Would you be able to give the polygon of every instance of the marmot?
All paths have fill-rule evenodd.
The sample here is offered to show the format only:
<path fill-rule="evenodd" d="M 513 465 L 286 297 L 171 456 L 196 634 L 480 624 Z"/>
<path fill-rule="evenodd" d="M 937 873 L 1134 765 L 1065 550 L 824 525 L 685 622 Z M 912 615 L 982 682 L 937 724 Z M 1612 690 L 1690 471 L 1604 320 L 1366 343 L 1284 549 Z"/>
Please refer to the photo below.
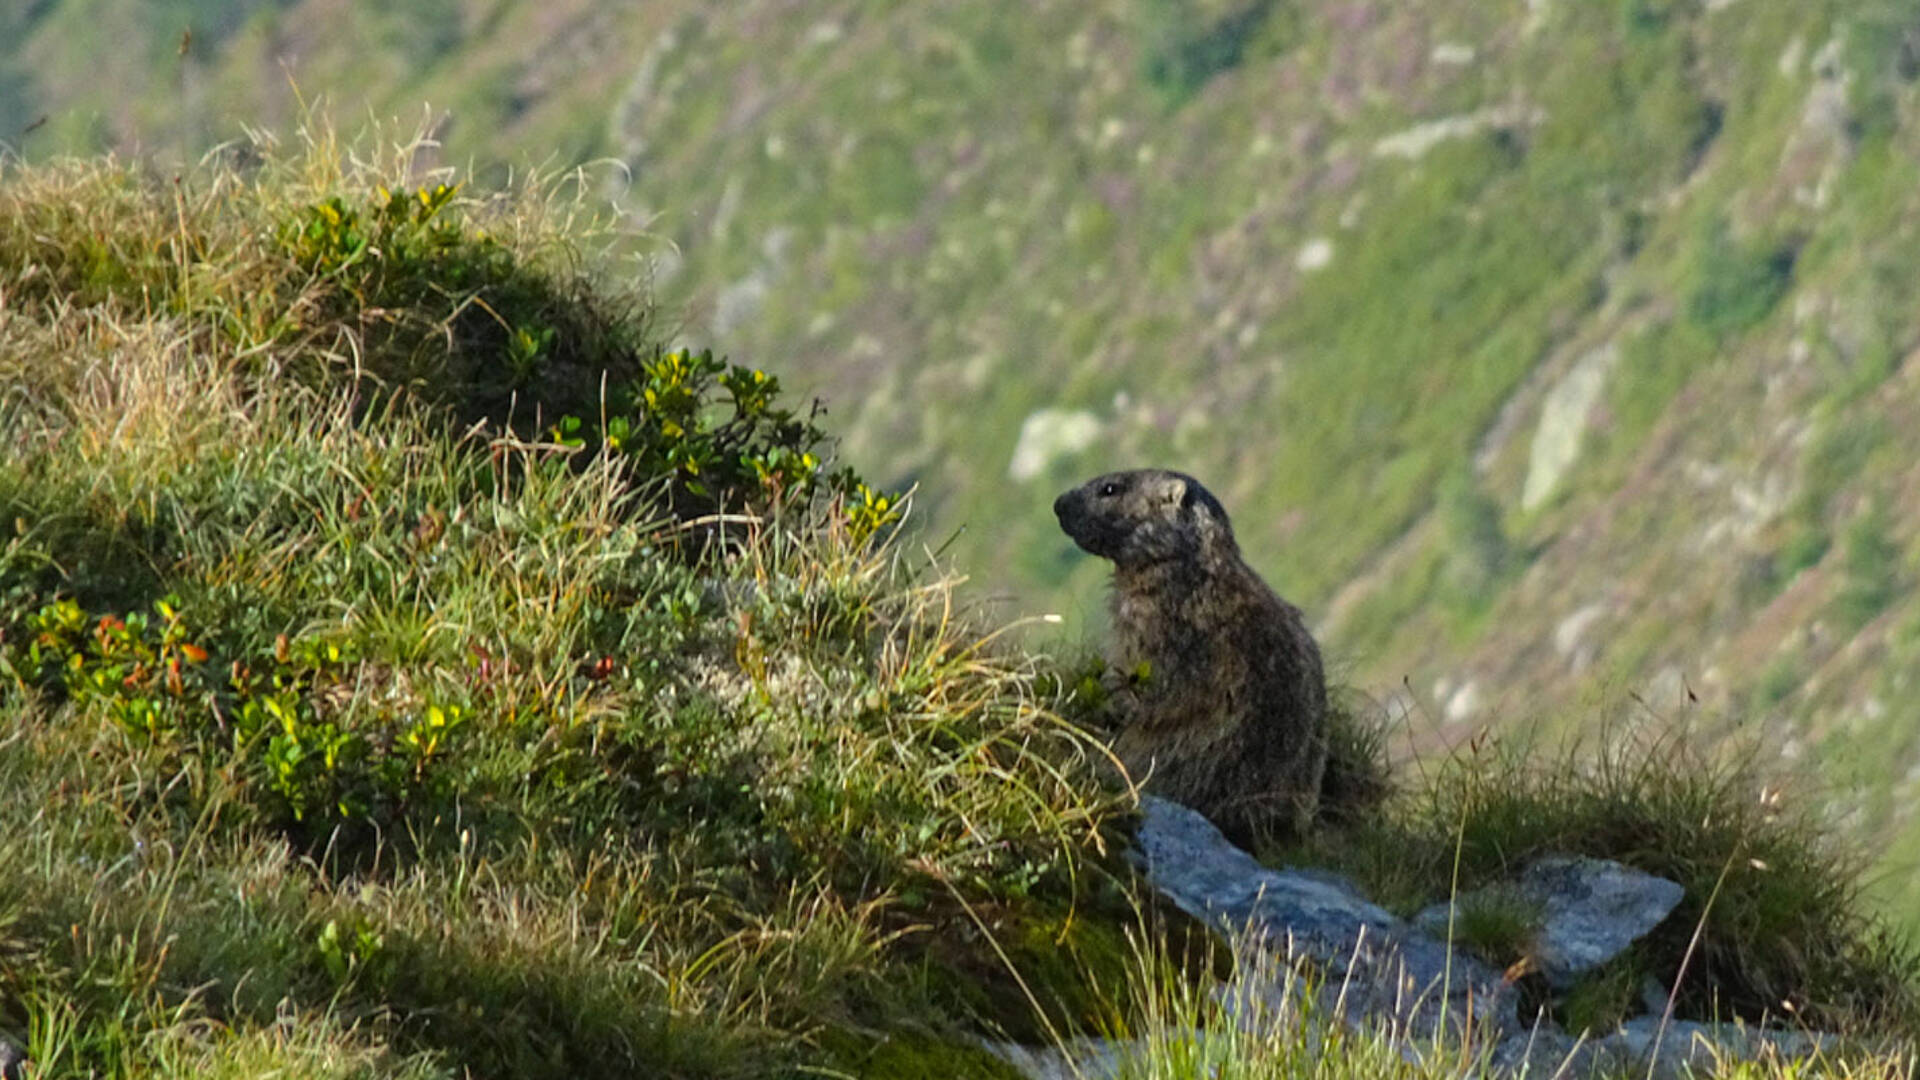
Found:
<path fill-rule="evenodd" d="M 1114 562 L 1112 605 L 1115 640 L 1109 656 L 1110 689 L 1121 728 L 1113 747 L 1118 759 L 1146 788 L 1201 812 L 1243 845 L 1258 832 L 1304 833 L 1313 820 L 1327 760 L 1327 695 L 1320 652 L 1297 608 L 1278 597 L 1242 559 L 1225 511 L 1216 497 L 1190 476 L 1161 469 L 1106 474 L 1060 496 L 1053 506 L 1062 528 L 1082 549 Z"/>

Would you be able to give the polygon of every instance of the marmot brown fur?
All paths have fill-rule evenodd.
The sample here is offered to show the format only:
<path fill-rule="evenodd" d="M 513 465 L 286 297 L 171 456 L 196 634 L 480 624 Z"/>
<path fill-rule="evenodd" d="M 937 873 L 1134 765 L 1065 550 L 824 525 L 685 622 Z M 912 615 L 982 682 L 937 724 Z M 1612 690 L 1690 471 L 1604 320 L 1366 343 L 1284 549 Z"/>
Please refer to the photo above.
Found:
<path fill-rule="evenodd" d="M 1202 812 L 1242 844 L 1259 831 L 1303 833 L 1313 820 L 1327 758 L 1327 696 L 1320 653 L 1298 609 L 1277 596 L 1242 559 L 1225 512 L 1216 497 L 1190 476 L 1165 470 L 1138 470 L 1104 475 L 1060 496 L 1053 506 L 1062 528 L 1082 549 L 1114 562 L 1112 609 L 1115 639 L 1109 656 L 1112 699 L 1122 727 L 1113 746 L 1118 759 L 1144 787 Z"/>

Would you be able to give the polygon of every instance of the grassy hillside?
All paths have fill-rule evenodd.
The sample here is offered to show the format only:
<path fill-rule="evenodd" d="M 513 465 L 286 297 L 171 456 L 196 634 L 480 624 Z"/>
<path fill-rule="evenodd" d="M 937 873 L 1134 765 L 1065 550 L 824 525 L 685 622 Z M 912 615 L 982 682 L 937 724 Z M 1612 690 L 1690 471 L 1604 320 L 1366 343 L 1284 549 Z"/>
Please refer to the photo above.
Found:
<path fill-rule="evenodd" d="M 949 580 L 885 539 L 898 515 L 884 497 L 821 464 L 823 432 L 788 413 L 767 376 L 656 348 L 642 300 L 608 286 L 580 206 L 545 186 L 484 198 L 406 169 L 404 148 L 356 167 L 325 143 L 312 152 L 169 179 L 100 162 L 0 173 L 0 375 L 6 541 L 1 559 L 0 1029 L 28 1041 L 41 1076 L 297 1075 L 758 1076 L 950 1042 L 958 1018 L 1007 1013 L 1014 1031 L 1039 1023 L 977 935 L 995 932 L 1017 958 L 1040 942 L 1064 973 L 1085 934 L 1073 918 L 1114 900 L 1104 828 L 1120 801 L 1087 778 L 1094 747 L 1054 713 L 1029 661 L 999 649 L 963 616 Z M 577 399 L 608 387 L 585 422 Z"/>
<path fill-rule="evenodd" d="M 29 1076 L 1009 1077 L 978 1040 L 987 1035 L 1046 1045 L 1087 1033 L 1138 1036 L 1133 1074 L 1338 1077 L 1412 1069 L 1383 1037 L 1320 1041 L 1296 1023 L 1234 1035 L 1207 988 L 1232 962 L 1151 901 L 1119 854 L 1132 797 L 1114 781 L 1075 669 L 1022 651 L 903 526 L 901 504 L 832 462 L 833 441 L 765 372 L 662 346 L 647 298 L 622 285 L 616 231 L 565 178 L 488 194 L 376 135 L 343 147 L 320 128 L 290 152 L 263 138 L 179 175 L 96 158 L 0 171 L 0 701 L 0 1033 L 30 1052 Z M 1638 1012 L 1647 978 L 1672 989 L 1677 1016 L 1811 1024 L 1873 1039 L 1878 1052 L 1829 1057 L 1811 1069 L 1843 1077 L 1911 1077 L 1918 960 L 1863 904 L 1854 850 L 1803 808 L 1751 796 L 1763 773 L 1618 739 L 1566 762 L 1507 756 L 1486 743 L 1410 778 L 1401 795 L 1287 853 L 1349 871 L 1397 910 L 1502 879 L 1535 852 L 1572 850 L 1627 860 L 1682 883 L 1681 916 L 1567 996 L 1524 983 L 1522 1000 L 1580 1031 Z M 1526 957 L 1524 917 L 1466 943 L 1500 965 Z M 1482 1075 L 1474 1057 L 1437 1043 L 1413 1077 Z"/>
<path fill-rule="evenodd" d="M 431 101 L 448 156 L 498 178 L 530 161 L 609 160 L 593 175 L 642 227 L 669 329 L 831 400 L 848 460 L 890 488 L 923 482 L 918 511 L 962 566 L 1026 612 L 1062 611 L 1070 642 L 1098 634 L 1098 569 L 1060 538 L 1044 509 L 1055 490 L 1091 471 L 1148 462 L 1188 468 L 1221 492 L 1262 569 L 1311 612 L 1358 682 L 1407 709 L 1420 739 L 1457 741 L 1482 725 L 1590 726 L 1597 698 L 1631 694 L 1706 731 L 1759 728 L 1801 775 L 1792 797 L 1820 804 L 1885 847 L 1885 895 L 1909 911 L 1920 841 L 1910 810 L 1920 754 L 1908 680 L 1920 641 L 1912 470 L 1920 249 L 1920 9 L 1911 0 L 1365 4 L 1141 0 L 984 6 L 456 2 L 393 13 L 323 0 L 42 0 L 0 17 L 0 133 L 29 157 L 118 146 L 185 160 L 246 124 L 287 125 L 304 95 L 409 116 Z"/>

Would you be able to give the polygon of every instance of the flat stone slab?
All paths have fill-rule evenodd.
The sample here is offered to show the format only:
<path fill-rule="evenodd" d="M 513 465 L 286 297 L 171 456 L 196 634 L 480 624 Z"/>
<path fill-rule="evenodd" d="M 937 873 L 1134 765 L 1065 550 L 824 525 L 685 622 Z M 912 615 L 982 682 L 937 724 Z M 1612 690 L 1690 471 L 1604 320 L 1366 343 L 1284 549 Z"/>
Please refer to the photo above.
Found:
<path fill-rule="evenodd" d="M 1183 806 L 1151 795 L 1141 799 L 1144 815 L 1136 840 L 1136 857 L 1153 887 L 1190 915 L 1234 935 L 1254 928 L 1293 942 L 1296 949 L 1326 961 L 1345 954 L 1362 933 L 1378 940 L 1402 931 L 1401 922 L 1348 885 L 1323 875 L 1271 870 L 1231 843 L 1205 817 Z"/>
<path fill-rule="evenodd" d="M 1838 1041 L 1831 1035 L 1757 1028 L 1739 1024 L 1715 1024 L 1674 1020 L 1662 1032 L 1659 1017 L 1640 1017 L 1625 1022 L 1619 1029 L 1598 1038 L 1576 1039 L 1553 1025 L 1508 1037 L 1489 1057 L 1494 1074 L 1522 1079 L 1555 1077 L 1576 1080 L 1598 1073 L 1675 1080 L 1712 1074 L 1717 1066 L 1736 1062 L 1803 1061 L 1834 1050 Z"/>
<path fill-rule="evenodd" d="M 1321 873 L 1269 869 L 1230 842 L 1202 815 L 1176 803 L 1146 795 L 1135 855 L 1151 885 L 1190 915 L 1219 929 L 1242 949 L 1308 959 L 1320 966 L 1330 1003 L 1351 1023 L 1383 1023 L 1399 1031 L 1450 1029 L 1495 1034 L 1514 1027 L 1512 991 L 1488 965 L 1417 932 L 1347 884 Z M 1276 986 L 1269 996 L 1293 992 Z M 1255 987 L 1240 992 L 1263 994 Z"/>
<path fill-rule="evenodd" d="M 1486 964 L 1453 950 L 1374 904 L 1344 880 L 1318 871 L 1271 870 L 1229 842 L 1203 816 L 1180 805 L 1147 796 L 1133 856 L 1152 886 L 1186 912 L 1222 933 L 1240 953 L 1233 978 L 1213 990 L 1214 1003 L 1258 1046 L 1280 1027 L 1306 1026 L 1292 1035 L 1317 1046 L 1328 1021 L 1392 1039 L 1407 1060 L 1416 1062 L 1440 1031 L 1486 1051 L 1490 1075 L 1518 1080 L 1559 1080 L 1625 1071 L 1659 1080 L 1680 1080 L 1724 1060 L 1801 1059 L 1832 1049 L 1832 1036 L 1680 1021 L 1661 1027 L 1657 1016 L 1635 1019 L 1601 1037 L 1575 1038 L 1549 1022 L 1526 1028 L 1515 1020 L 1512 989 Z M 1668 916 L 1683 894 L 1679 885 L 1605 860 L 1552 857 L 1532 865 L 1515 888 L 1539 904 L 1543 915 L 1535 960 L 1564 979 L 1603 963 Z M 1080 1039 L 1058 1048 L 987 1042 L 988 1049 L 1032 1080 L 1103 1080 L 1121 1075 L 1159 1040 Z M 1166 1040 L 1232 1038 L 1230 1032 L 1166 1032 Z M 1424 911 L 1418 920 L 1446 930 L 1447 904 Z M 1317 971 L 1303 979 L 1300 959 Z"/>
<path fill-rule="evenodd" d="M 1453 901 L 1432 905 L 1415 916 L 1414 923 L 1424 930 L 1444 939 L 1452 911 L 1492 897 L 1493 889 L 1508 890 L 1541 909 L 1541 921 L 1530 954 L 1551 985 L 1563 989 L 1584 973 L 1602 965 L 1660 924 L 1682 900 L 1685 890 L 1679 884 L 1610 860 L 1552 855 L 1531 863 L 1516 884 L 1467 893 Z"/>
<path fill-rule="evenodd" d="M 1661 1033 L 1659 1017 L 1642 1017 L 1629 1020 L 1601 1043 L 1614 1045 L 1627 1059 L 1644 1068 L 1650 1065 L 1653 1076 L 1673 1078 L 1710 1071 L 1718 1062 L 1803 1060 L 1835 1049 L 1838 1040 L 1829 1034 L 1757 1028 L 1739 1024 L 1718 1024 L 1673 1020 Z"/>
<path fill-rule="evenodd" d="M 0 1035 L 0 1080 L 22 1080 L 29 1059 L 24 1049 L 3 1035 Z"/>
<path fill-rule="evenodd" d="M 989 1041 L 984 1043 L 984 1048 L 1031 1080 L 1110 1080 L 1120 1075 L 1127 1062 L 1142 1058 L 1143 1045 L 1138 1041 L 1116 1042 L 1093 1038 L 1075 1040 L 1063 1047 L 1029 1047 L 1007 1042 Z"/>

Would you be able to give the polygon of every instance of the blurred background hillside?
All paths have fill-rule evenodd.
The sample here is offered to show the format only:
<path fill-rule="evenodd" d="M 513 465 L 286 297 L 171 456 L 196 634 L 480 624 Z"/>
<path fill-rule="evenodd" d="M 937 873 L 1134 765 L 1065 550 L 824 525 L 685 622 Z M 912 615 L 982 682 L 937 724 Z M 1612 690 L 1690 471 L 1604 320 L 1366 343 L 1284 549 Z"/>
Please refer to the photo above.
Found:
<path fill-rule="evenodd" d="M 1031 0 L 1023 5 L 525 0 L 16 0 L 0 8 L 0 139 L 29 161 L 113 149 L 175 168 L 250 127 L 290 132 L 315 98 L 345 127 L 366 115 L 429 117 L 447 157 L 491 172 L 576 166 L 658 240 L 639 263 L 689 342 L 765 368 L 826 401 L 846 459 L 875 481 L 918 485 L 918 521 L 1010 613 L 1063 612 L 1071 648 L 1099 637 L 1101 569 L 1058 534 L 1047 507 L 1056 491 L 1096 472 L 1151 462 L 1195 472 L 1233 511 L 1249 557 L 1314 620 L 1349 681 L 1406 712 L 1418 739 L 1449 742 L 1484 727 L 1593 728 L 1622 707 L 1757 744 L 1882 853 L 1882 894 L 1919 926 L 1920 667 L 1920 482 L 1920 3 L 1915 0 L 1430 0 L 1419 5 L 1305 0 Z"/>

